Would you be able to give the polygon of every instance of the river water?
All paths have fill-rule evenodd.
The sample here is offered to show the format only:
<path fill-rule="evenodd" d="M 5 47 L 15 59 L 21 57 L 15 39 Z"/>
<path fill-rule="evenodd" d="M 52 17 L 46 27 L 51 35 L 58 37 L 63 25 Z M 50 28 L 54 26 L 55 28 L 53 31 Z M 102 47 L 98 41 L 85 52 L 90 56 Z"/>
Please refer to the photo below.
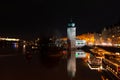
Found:
<path fill-rule="evenodd" d="M 32 50 L 31 48 L 27 48 L 25 45 L 21 47 L 16 46 L 18 45 L 14 45 L 10 47 L 4 47 L 0 48 L 0 65 L 1 74 L 3 75 L 0 76 L 2 80 L 27 80 L 25 79 L 34 80 L 50 80 L 48 79 L 57 80 L 76 80 L 80 80 L 78 79 L 85 80 L 103 80 L 104 76 L 103 74 L 107 75 L 109 77 L 106 73 L 101 72 L 94 70 L 90 70 L 87 64 L 87 60 L 90 53 L 87 53 L 82 50 L 68 51 L 64 50 L 60 51 L 49 51 L 43 50 L 42 52 L 39 50 Z M 5 77 L 6 76 L 8 77 Z"/>

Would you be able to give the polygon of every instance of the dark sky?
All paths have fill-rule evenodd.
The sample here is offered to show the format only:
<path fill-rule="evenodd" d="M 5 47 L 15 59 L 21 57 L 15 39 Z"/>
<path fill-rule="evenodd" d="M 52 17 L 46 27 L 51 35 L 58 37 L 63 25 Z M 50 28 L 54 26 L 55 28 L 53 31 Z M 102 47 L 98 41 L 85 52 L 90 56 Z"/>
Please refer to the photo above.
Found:
<path fill-rule="evenodd" d="M 13 0 L 14 1 L 8 0 L 10 1 L 2 0 L 4 1 L 0 2 L 0 32 L 1 36 L 16 37 L 24 38 L 26 39 L 30 39 L 44 34 L 45 35 L 58 34 L 56 35 L 62 36 L 66 36 L 66 33 L 67 23 L 72 16 L 74 22 L 76 22 L 77 30 L 77 34 L 80 34 L 88 32 L 99 32 L 104 28 L 102 27 L 109 26 L 115 24 L 117 24 L 120 19 L 120 5 L 119 7 L 120 1 L 118 0 L 75 0 L 15 0 L 17 1 Z"/>

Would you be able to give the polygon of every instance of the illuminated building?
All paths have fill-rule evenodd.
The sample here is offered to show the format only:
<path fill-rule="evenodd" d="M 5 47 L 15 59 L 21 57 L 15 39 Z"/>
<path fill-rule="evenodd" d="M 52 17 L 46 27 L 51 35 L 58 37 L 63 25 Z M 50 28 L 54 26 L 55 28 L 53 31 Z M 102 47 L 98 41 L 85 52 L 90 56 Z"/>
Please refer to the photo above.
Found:
<path fill-rule="evenodd" d="M 120 26 L 114 26 L 110 28 L 105 28 L 107 29 L 104 28 L 103 32 L 102 30 L 102 35 L 101 36 L 104 44 L 105 43 L 111 43 L 113 45 L 119 45 L 120 43 Z"/>
<path fill-rule="evenodd" d="M 87 33 L 79 35 L 76 37 L 81 40 L 85 40 L 87 45 L 93 45 L 95 40 L 94 35 L 94 33 Z"/>
<path fill-rule="evenodd" d="M 84 40 L 77 40 L 76 38 L 76 48 L 80 48 L 86 45 L 86 41 Z"/>

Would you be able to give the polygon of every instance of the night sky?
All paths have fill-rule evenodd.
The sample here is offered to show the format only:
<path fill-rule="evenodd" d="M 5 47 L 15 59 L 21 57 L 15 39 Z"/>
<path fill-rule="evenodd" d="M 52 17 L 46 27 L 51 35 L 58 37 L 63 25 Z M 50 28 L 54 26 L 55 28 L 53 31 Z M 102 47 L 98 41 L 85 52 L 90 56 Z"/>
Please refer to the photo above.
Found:
<path fill-rule="evenodd" d="M 100 31 L 104 28 L 102 27 L 109 27 L 110 25 L 117 24 L 120 22 L 120 1 L 118 0 L 75 0 L 15 0 L 17 1 L 13 0 L 14 1 L 8 0 L 10 1 L 2 0 L 4 1 L 0 2 L 0 32 L 1 36 L 6 37 L 14 37 L 26 39 L 30 39 L 35 38 L 42 35 L 51 35 L 55 34 L 61 36 L 66 36 L 67 21 L 68 23 L 71 17 L 76 24 L 77 30 L 77 35 L 80 34 L 88 32 L 102 32 Z"/>

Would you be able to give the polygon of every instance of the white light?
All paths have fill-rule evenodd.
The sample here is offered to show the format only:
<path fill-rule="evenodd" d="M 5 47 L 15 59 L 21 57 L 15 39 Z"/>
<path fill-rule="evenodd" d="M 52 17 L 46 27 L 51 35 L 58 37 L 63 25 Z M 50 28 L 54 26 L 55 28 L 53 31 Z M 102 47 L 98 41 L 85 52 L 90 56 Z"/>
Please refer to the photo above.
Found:
<path fill-rule="evenodd" d="M 25 46 L 27 45 L 23 45 L 23 48 L 27 47 Z"/>
<path fill-rule="evenodd" d="M 117 55 L 120 55 L 120 53 L 118 52 L 114 53 Z"/>
<path fill-rule="evenodd" d="M 72 23 L 73 28 L 75 25 L 75 23 Z"/>
<path fill-rule="evenodd" d="M 0 40 L 12 41 L 19 41 L 19 39 L 11 38 L 0 38 Z"/>

